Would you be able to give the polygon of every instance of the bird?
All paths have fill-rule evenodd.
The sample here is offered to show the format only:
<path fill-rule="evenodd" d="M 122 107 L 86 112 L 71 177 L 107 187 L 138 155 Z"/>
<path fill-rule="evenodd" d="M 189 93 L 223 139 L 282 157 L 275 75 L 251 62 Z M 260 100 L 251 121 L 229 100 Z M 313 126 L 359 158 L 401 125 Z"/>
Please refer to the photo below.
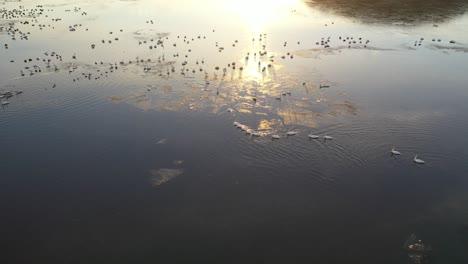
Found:
<path fill-rule="evenodd" d="M 307 136 L 311 139 L 317 139 L 320 137 L 317 135 L 315 135 L 311 133 L 312 134 L 310 134 Z"/>
<path fill-rule="evenodd" d="M 329 137 L 326 133 L 324 137 L 325 142 L 327 140 L 333 140 L 334 138 L 330 136 Z"/>
<path fill-rule="evenodd" d="M 272 139 L 279 139 L 282 137 L 278 136 L 280 135 L 274 134 L 272 135 Z"/>
<path fill-rule="evenodd" d="M 285 134 L 288 136 L 292 136 L 297 135 L 297 131 L 289 131 Z"/>
<path fill-rule="evenodd" d="M 422 160 L 417 158 L 417 155 L 416 155 L 413 160 L 414 163 L 421 164 L 425 164 L 425 161 Z"/>
<path fill-rule="evenodd" d="M 391 150 L 392 155 L 401 155 L 401 152 L 395 150 L 393 146 Z"/>

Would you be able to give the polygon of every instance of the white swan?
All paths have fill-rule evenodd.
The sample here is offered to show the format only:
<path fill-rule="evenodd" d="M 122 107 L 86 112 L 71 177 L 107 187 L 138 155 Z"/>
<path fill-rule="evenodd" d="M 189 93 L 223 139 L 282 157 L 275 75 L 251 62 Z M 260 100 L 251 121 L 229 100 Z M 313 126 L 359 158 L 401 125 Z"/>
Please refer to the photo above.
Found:
<path fill-rule="evenodd" d="M 421 164 L 425 164 L 425 161 L 422 160 L 417 158 L 417 154 L 414 159 L 413 158 L 414 163 Z"/>
<path fill-rule="evenodd" d="M 318 135 L 310 134 L 307 136 L 311 139 L 317 139 L 320 137 Z"/>
<path fill-rule="evenodd" d="M 393 147 L 391 151 L 392 155 L 401 155 L 401 152 L 395 150 L 394 147 Z"/>
<path fill-rule="evenodd" d="M 330 136 L 329 136 L 326 134 L 325 133 L 324 139 L 327 140 L 333 140 L 334 138 Z"/>
<path fill-rule="evenodd" d="M 287 136 L 292 136 L 297 135 L 297 131 L 289 131 L 285 134 L 287 134 Z"/>
<path fill-rule="evenodd" d="M 278 136 L 280 135 L 274 134 L 272 135 L 272 139 L 279 139 L 282 137 Z"/>

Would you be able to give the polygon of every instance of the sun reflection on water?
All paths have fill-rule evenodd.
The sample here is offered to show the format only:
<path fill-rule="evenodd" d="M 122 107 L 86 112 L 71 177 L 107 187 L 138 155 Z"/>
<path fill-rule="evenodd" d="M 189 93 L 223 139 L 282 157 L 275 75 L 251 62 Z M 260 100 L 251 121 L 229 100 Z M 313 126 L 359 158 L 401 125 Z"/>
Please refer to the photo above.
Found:
<path fill-rule="evenodd" d="M 242 23 L 245 23 L 248 28 L 254 33 L 260 33 L 264 31 L 269 27 L 279 23 L 283 23 L 290 13 L 304 5 L 299 0 L 239 0 L 235 1 L 229 0 L 223 0 L 222 4 L 228 12 L 232 13 L 239 17 Z"/>

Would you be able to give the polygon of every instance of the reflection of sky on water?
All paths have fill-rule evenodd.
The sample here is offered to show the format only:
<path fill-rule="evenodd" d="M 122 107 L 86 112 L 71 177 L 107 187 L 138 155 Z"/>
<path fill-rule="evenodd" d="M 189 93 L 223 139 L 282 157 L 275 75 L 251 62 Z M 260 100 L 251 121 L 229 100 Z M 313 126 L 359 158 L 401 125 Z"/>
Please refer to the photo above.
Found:
<path fill-rule="evenodd" d="M 282 119 L 284 125 L 298 125 L 316 127 L 321 119 L 359 113 L 360 106 L 354 104 L 367 96 L 357 96 L 360 87 L 353 92 L 343 88 L 353 81 L 349 77 L 355 65 L 365 63 L 362 58 L 374 63 L 373 67 L 398 68 L 402 58 L 419 60 L 423 52 L 425 57 L 429 56 L 428 63 L 434 63 L 440 51 L 451 53 L 465 51 L 468 39 L 460 33 L 467 21 L 466 17 L 458 18 L 455 22 L 434 27 L 430 25 L 409 27 L 355 24 L 352 17 L 332 17 L 319 11 L 329 3 L 333 8 L 338 3 L 327 1 L 311 4 L 300 1 L 207 1 L 202 2 L 184 1 L 173 3 L 162 1 L 106 1 L 98 3 L 83 3 L 77 12 L 62 12 L 66 8 L 73 10 L 77 4 L 73 2 L 55 8 L 56 16 L 64 19 L 43 30 L 23 25 L 24 30 L 32 30 L 31 41 L 13 43 L 8 53 L 10 58 L 20 62 L 24 56 L 42 56 L 39 50 L 48 51 L 53 47 L 56 52 L 64 55 L 65 61 L 58 63 L 62 73 L 77 64 L 77 72 L 98 74 L 106 70 L 106 65 L 119 64 L 120 70 L 118 75 L 110 73 L 115 79 L 104 81 L 96 80 L 97 85 L 109 86 L 116 80 L 119 85 L 105 97 L 120 98 L 112 101 L 127 102 L 143 109 L 180 111 L 191 110 L 220 113 L 232 107 L 239 119 L 244 115 L 258 115 L 257 124 L 266 119 Z M 3 64 L 3 69 L 12 77 L 16 75 L 19 67 Z M 69 78 L 78 79 L 79 73 L 72 72 L 68 77 L 57 73 L 58 80 Z M 80 25 L 75 32 L 68 32 L 68 25 Z M 426 37 L 423 46 L 416 45 L 422 36 Z M 331 85 L 331 89 L 320 89 L 321 84 Z M 78 56 L 76 61 L 69 59 L 75 52 Z M 463 61 L 450 58 L 451 64 Z M 39 21 L 46 21 L 45 17 L 38 17 Z M 22 81 L 10 79 L 12 84 Z M 457 44 L 448 43 L 456 38 Z M 323 41 L 331 47 L 325 49 Z M 30 48 L 30 43 L 34 43 L 34 49 Z M 349 2 L 350 7 L 357 2 Z M 321 8 L 315 10 L 315 4 Z M 449 3 L 446 8 L 453 8 Z M 21 66 L 17 61 L 14 66 Z"/>
<path fill-rule="evenodd" d="M 168 219 L 164 224 L 173 227 L 185 223 L 185 216 L 172 221 L 173 210 L 195 210 L 188 204 L 223 212 L 223 221 L 236 227 L 239 222 L 256 227 L 253 218 L 263 219 L 282 214 L 291 219 L 290 226 L 297 226 L 296 219 L 304 219 L 304 226 L 324 227 L 300 232 L 328 241 L 314 244 L 336 255 L 335 247 L 349 248 L 326 239 L 330 232 L 364 244 L 361 231 L 370 237 L 380 239 L 385 236 L 396 251 L 374 250 L 398 257 L 401 239 L 417 227 L 427 230 L 419 221 L 430 219 L 443 223 L 463 221 L 461 200 L 457 195 L 446 197 L 466 169 L 462 130 L 466 131 L 466 69 L 468 36 L 465 32 L 468 20 L 466 15 L 454 16 L 435 27 L 430 23 L 417 23 L 411 20 L 362 24 L 356 15 L 340 16 L 328 13 L 325 5 L 317 9 L 300 1 L 130 1 L 70 2 L 54 5 L 54 11 L 37 18 L 39 22 L 55 27 L 41 29 L 16 23 L 16 28 L 31 32 L 28 41 L 14 40 L 3 31 L 0 37 L 10 48 L 0 50 L 1 90 L 24 90 L 24 94 L 9 99 L 11 104 L 3 110 L 0 121 L 5 129 L 1 137 L 11 151 L 2 161 L 8 173 L 23 168 L 23 175 L 32 175 L 26 166 L 9 166 L 15 157 L 29 165 L 22 154 L 32 147 L 41 162 L 50 155 L 59 160 L 54 166 L 64 166 L 69 174 L 77 162 L 87 168 L 91 176 L 73 175 L 91 185 L 96 184 L 94 177 L 107 179 L 93 194 L 100 198 L 100 192 L 110 196 L 109 182 L 120 186 L 114 176 L 107 176 L 109 168 L 126 181 L 143 170 L 142 199 L 130 205 L 140 208 L 142 200 L 149 203 L 138 211 L 142 219 L 160 219 L 142 212 L 170 208 L 161 214 Z M 231 125 L 234 120 L 267 134 L 275 132 L 284 136 L 275 142 L 268 137 L 246 137 Z M 190 224 L 205 217 L 203 227 L 212 231 L 212 214 L 186 213 Z M 219 197 L 235 200 L 232 211 L 219 209 L 212 201 Z M 52 50 L 63 56 L 63 61 L 52 59 L 58 70 L 44 68 L 43 58 L 50 58 Z M 336 138 L 330 142 L 307 140 L 308 132 L 320 134 L 330 133 Z M 42 73 L 21 77 L 19 70 L 34 64 L 42 65 Z M 426 167 L 414 167 L 409 154 L 419 153 L 428 162 Z M 387 153 L 393 144 L 407 156 L 391 158 Z M 254 200 L 260 200 L 259 211 L 241 214 Z M 135 192 L 125 184 L 118 196 L 125 194 L 134 198 Z M 329 219 L 350 219 L 355 229 Z M 239 194 L 223 196 L 217 193 L 233 187 Z M 299 136 L 284 137 L 289 129 L 298 129 Z M 448 220 L 440 216 L 448 211 L 456 216 Z M 284 206 L 269 210 L 272 201 Z M 75 6 L 81 7 L 80 12 L 65 12 Z M 253 186 L 251 197 L 244 195 L 249 186 Z M 361 223 L 361 218 L 378 227 L 368 229 L 368 223 Z M 214 199 L 198 199 L 201 192 Z M 375 216 L 375 208 L 389 215 Z M 73 33 L 67 28 L 76 24 L 80 24 Z M 32 6 L 38 3 L 30 1 L 21 4 Z M 61 17 L 62 21 L 49 21 L 53 17 Z M 184 164 L 173 163 L 177 159 L 184 159 Z M 74 161 L 59 157 L 64 153 Z M 161 236 L 167 238 L 174 234 L 168 232 Z M 159 188 L 149 187 L 148 180 Z M 19 3 L 4 3 L 8 7 Z M 49 150 L 59 146 L 59 152 Z M 321 45 L 323 39 L 330 47 Z M 22 62 L 31 57 L 33 62 Z M 319 88 L 324 83 L 330 88 Z M 106 199 L 95 199 L 106 204 Z"/>

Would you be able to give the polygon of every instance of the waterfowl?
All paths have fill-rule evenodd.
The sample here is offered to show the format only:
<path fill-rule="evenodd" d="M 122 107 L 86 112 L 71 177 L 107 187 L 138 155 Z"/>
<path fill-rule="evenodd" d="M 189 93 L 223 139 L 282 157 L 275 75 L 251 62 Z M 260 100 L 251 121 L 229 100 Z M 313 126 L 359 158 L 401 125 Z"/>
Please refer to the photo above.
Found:
<path fill-rule="evenodd" d="M 422 160 L 417 158 L 417 155 L 416 155 L 413 160 L 414 163 L 421 164 L 425 164 L 425 161 Z"/>
<path fill-rule="evenodd" d="M 273 134 L 272 137 L 272 139 L 280 139 L 280 136 L 276 134 Z"/>
<path fill-rule="evenodd" d="M 331 136 L 329 136 L 326 134 L 325 133 L 324 140 L 332 140 L 335 139 Z"/>
<path fill-rule="evenodd" d="M 320 137 L 318 135 L 310 134 L 307 136 L 311 139 L 317 139 Z"/>
<path fill-rule="evenodd" d="M 287 134 L 287 136 L 292 136 L 297 135 L 297 131 L 289 131 L 285 134 Z"/>
<path fill-rule="evenodd" d="M 393 147 L 391 151 L 392 155 L 401 155 L 401 152 L 395 150 L 394 147 Z"/>

